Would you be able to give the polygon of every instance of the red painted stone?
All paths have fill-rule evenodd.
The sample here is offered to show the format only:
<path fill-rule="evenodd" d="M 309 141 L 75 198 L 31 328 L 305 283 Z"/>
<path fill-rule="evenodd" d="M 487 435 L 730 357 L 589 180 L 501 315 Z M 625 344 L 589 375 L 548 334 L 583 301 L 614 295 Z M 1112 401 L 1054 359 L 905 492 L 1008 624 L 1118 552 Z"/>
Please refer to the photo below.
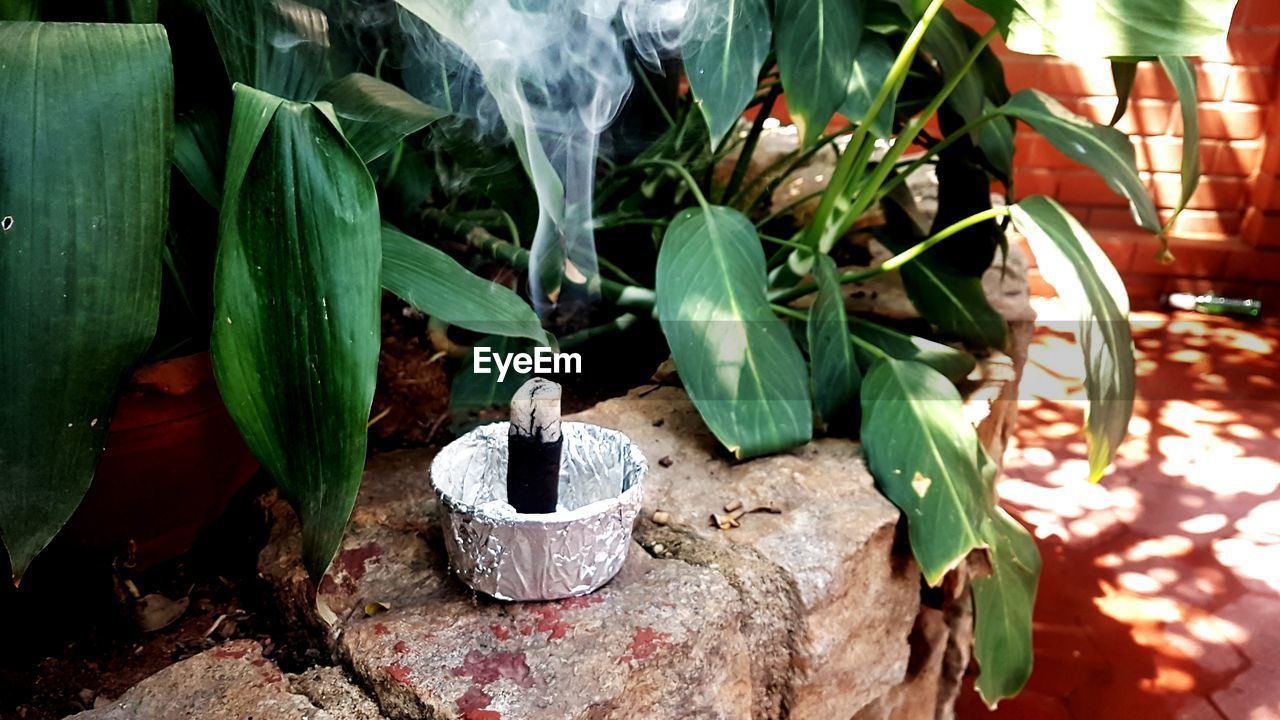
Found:
<path fill-rule="evenodd" d="M 453 669 L 452 674 L 457 677 L 470 677 L 478 686 L 484 686 L 501 679 L 509 679 L 523 687 L 532 687 L 533 681 L 524 653 L 500 652 L 486 654 L 478 650 L 472 650 L 465 656 L 463 664 Z"/>
<path fill-rule="evenodd" d="M 386 673 L 395 680 L 400 683 L 408 685 L 411 669 L 398 663 L 393 663 L 383 668 Z"/>

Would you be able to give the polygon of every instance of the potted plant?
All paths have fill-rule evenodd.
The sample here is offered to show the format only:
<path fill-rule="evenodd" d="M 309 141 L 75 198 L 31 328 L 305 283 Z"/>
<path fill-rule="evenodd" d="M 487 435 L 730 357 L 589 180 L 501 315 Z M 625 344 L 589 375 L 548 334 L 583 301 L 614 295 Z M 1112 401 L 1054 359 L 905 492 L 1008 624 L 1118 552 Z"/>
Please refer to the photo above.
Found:
<path fill-rule="evenodd" d="M 989 44 L 1003 34 L 1014 49 L 1051 53 L 1069 49 L 1114 58 L 1122 95 L 1133 62 L 1159 61 L 1180 93 L 1186 135 L 1182 198 L 1197 183 L 1194 76 L 1186 59 L 1224 34 L 1233 1 L 1123 6 L 981 0 L 993 26 L 980 34 L 956 21 L 939 1 L 620 3 L 591 14 L 574 5 L 396 0 L 366 13 L 345 4 L 206 0 L 202 9 L 232 92 L 178 108 L 174 162 L 217 220 L 210 335 L 214 376 L 242 437 L 300 514 L 306 567 L 318 578 L 339 543 L 358 488 L 379 343 L 378 302 L 383 287 L 443 324 L 522 343 L 571 345 L 656 320 L 686 389 L 709 428 L 732 455 L 745 459 L 805 444 L 818 432 L 858 434 L 882 492 L 906 514 L 913 555 L 932 586 L 973 552 L 985 552 L 992 572 L 974 581 L 979 692 L 991 703 L 1019 691 L 1031 669 L 1030 618 L 1040 562 L 1030 535 L 998 507 L 991 463 L 961 413 L 956 383 L 974 364 L 973 352 L 1004 346 L 1007 328 L 982 295 L 978 278 L 997 258 L 1009 225 L 1026 237 L 1046 278 L 1080 314 L 1078 334 L 1086 359 L 1091 480 L 1104 475 L 1131 415 L 1134 379 L 1127 296 L 1116 272 L 1081 225 L 1049 197 L 992 206 L 990 182 L 1011 190 L 1014 126 L 1022 122 L 1098 173 L 1130 202 L 1137 225 L 1164 234 L 1123 134 L 1075 115 L 1036 90 L 1009 94 Z M 17 70 L 5 92 L 18 108 L 83 103 L 77 118 L 42 123 L 22 114 L 0 118 L 0 159 L 17 153 L 6 139 L 36 132 L 35 154 L 18 155 L 21 183 L 0 185 L 0 211 L 15 217 L 6 248 L 1 392 L 22 402 L 0 426 L 5 472 L 0 527 L 17 575 L 62 524 L 89 484 L 114 388 L 150 341 L 158 299 L 171 111 L 170 63 L 162 29 L 155 25 L 71 26 L 0 24 L 0 58 Z M 897 271 L 933 337 L 915 337 L 846 312 L 840 285 Z M 811 215 L 796 227 L 770 192 L 807 159 L 838 142 L 844 147 Z M 842 271 L 830 255 L 867 211 L 877 208 L 893 219 L 879 237 L 895 254 L 874 268 Z M 760 172 L 749 170 L 766 118 L 782 97 L 799 128 L 798 146 Z M 895 191 L 925 163 L 936 163 L 940 203 L 930 227 L 914 224 Z M 450 254 L 405 232 L 451 238 L 464 261 L 480 256 L 527 273 L 523 297 L 470 271 Z M 69 391 L 56 404 L 37 403 L 33 368 L 48 367 Z M 83 78 L 60 71 L 92 50 L 120 60 Z M 102 166 L 75 165 L 54 139 L 68 137 Z M 476 123 L 507 141 L 496 153 L 473 142 Z M 111 106 L 88 103 L 89 87 L 118 83 Z M 637 91 L 620 124 L 641 139 L 608 129 L 633 84 Z M 566 52 L 565 37 L 589 38 L 583 52 Z M 647 137 L 638 117 L 659 118 L 661 129 Z M 740 133 L 738 119 L 750 108 L 755 119 Z M 111 252 L 95 241 L 108 227 Z M 674 83 L 682 61 L 687 93 Z M 836 112 L 850 121 L 827 132 Z M 47 462 L 66 445 L 67 462 Z"/>

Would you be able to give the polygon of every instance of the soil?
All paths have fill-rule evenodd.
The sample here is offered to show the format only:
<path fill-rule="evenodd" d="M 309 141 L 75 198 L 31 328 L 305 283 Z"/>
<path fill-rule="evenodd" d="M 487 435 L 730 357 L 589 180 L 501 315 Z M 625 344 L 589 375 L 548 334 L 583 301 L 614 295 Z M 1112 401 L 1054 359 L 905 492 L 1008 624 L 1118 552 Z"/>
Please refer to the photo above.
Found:
<path fill-rule="evenodd" d="M 331 662 L 279 620 L 256 568 L 257 556 L 268 535 L 267 507 L 276 490 L 262 473 L 237 495 L 224 517 L 207 531 L 190 554 L 142 572 L 131 567 L 128 558 L 88 557 L 82 549 L 57 541 L 35 561 L 20 591 L 0 586 L 0 720 L 54 720 L 112 699 L 146 677 L 175 662 L 232 639 L 251 638 L 264 644 L 264 654 L 290 673 Z M 460 362 L 436 351 L 427 336 L 427 319 L 388 296 L 383 309 L 383 340 L 369 436 L 370 453 L 409 447 L 440 447 L 453 439 L 447 412 L 450 381 Z M 667 354 L 655 322 L 574 350 L 583 356 L 583 375 L 560 379 L 565 385 L 564 413 L 575 412 L 646 382 Z M 141 630 L 137 616 L 140 598 L 153 593 L 188 606 L 173 623 L 152 632 Z M 0 552 L 0 572 L 6 572 L 4 556 Z"/>

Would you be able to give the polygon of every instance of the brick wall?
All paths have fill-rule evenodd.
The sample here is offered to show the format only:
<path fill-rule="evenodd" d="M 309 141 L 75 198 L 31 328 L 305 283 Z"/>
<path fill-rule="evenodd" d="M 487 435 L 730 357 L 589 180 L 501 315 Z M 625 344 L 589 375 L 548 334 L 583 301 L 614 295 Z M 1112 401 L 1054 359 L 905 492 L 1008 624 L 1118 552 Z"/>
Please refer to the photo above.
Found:
<path fill-rule="evenodd" d="M 1280 305 L 1280 80 L 1276 58 L 1280 42 L 1280 0 L 1239 0 L 1227 42 L 1215 52 L 1197 60 L 1202 177 L 1199 187 L 1173 228 L 1170 244 L 1178 260 L 1169 266 L 1154 262 L 1156 240 L 1134 226 L 1125 201 L 1088 169 L 1066 158 L 1025 127 L 1018 132 L 1015 188 L 1019 196 L 1047 193 L 1062 202 L 1088 227 L 1124 276 L 1136 306 L 1149 305 L 1162 293 L 1177 290 L 1259 296 L 1274 308 Z M 1182 124 L 1175 93 L 1157 63 L 1141 64 L 1127 114 L 1117 127 L 1131 136 L 1140 170 L 1165 218 L 1179 197 Z M 1050 93 L 1073 110 L 1097 122 L 1109 123 L 1117 103 L 1108 61 L 1074 64 L 1055 58 L 1023 55 L 1011 52 L 997 41 L 1011 90 L 1034 87 Z M 991 20 L 972 7 L 958 3 L 951 7 L 960 19 L 983 31 Z"/>

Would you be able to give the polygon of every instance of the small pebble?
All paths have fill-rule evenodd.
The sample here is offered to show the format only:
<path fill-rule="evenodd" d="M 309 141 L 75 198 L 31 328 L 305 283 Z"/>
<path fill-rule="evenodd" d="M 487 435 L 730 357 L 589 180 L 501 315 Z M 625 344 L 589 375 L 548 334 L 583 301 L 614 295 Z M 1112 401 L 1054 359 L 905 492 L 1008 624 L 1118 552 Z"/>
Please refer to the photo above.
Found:
<path fill-rule="evenodd" d="M 724 511 L 731 513 L 742 508 L 744 503 L 740 500 L 735 500 L 728 503 L 723 506 Z"/>
<path fill-rule="evenodd" d="M 664 545 L 660 543 L 653 545 L 652 550 L 655 555 L 661 555 L 666 549 Z"/>
<path fill-rule="evenodd" d="M 655 511 L 652 516 L 652 521 L 658 525 L 668 525 L 670 521 L 670 516 L 668 512 L 664 511 Z"/>
<path fill-rule="evenodd" d="M 659 465 L 665 468 L 672 467 L 674 460 L 669 456 L 663 456 L 658 462 Z"/>

